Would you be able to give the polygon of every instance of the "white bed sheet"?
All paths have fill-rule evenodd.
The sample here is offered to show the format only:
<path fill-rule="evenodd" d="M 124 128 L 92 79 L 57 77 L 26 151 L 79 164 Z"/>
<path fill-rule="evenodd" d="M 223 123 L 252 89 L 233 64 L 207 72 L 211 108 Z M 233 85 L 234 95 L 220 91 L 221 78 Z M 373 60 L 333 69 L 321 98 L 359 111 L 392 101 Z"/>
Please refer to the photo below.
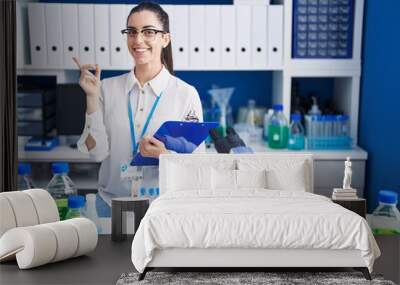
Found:
<path fill-rule="evenodd" d="M 152 259 L 155 249 L 178 248 L 267 248 L 280 249 L 284 248 L 295 249 L 358 249 L 367 266 L 372 273 L 373 261 L 379 256 L 380 252 L 366 220 L 354 213 L 334 203 L 326 197 L 305 192 L 293 191 L 283 191 L 260 189 L 242 189 L 238 191 L 224 191 L 214 192 L 196 191 L 172 192 L 164 194 L 152 203 L 141 223 L 134 238 L 132 245 L 132 261 L 136 269 L 141 273 Z"/>

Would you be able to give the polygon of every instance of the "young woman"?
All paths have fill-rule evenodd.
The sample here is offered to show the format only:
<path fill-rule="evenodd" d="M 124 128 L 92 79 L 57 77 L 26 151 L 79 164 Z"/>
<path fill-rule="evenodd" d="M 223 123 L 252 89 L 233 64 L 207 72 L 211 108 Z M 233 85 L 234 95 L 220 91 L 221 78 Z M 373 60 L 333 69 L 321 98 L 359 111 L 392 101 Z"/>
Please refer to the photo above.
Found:
<path fill-rule="evenodd" d="M 163 143 L 152 136 L 162 123 L 169 120 L 176 120 L 181 121 L 190 117 L 202 121 L 203 117 L 201 104 L 199 96 L 194 87 L 184 82 L 173 75 L 173 66 L 168 14 L 157 4 L 146 2 L 139 4 L 132 9 L 127 19 L 127 28 L 120 32 L 126 37 L 129 51 L 134 60 L 135 64 L 131 72 L 125 74 L 100 81 L 100 67 L 95 64 L 88 64 L 82 65 L 75 59 L 81 70 L 80 85 L 86 93 L 87 103 L 85 128 L 78 143 L 79 150 L 90 155 L 95 161 L 101 161 L 98 190 L 96 205 L 99 216 L 104 217 L 110 216 L 111 197 L 131 196 L 131 181 L 121 178 L 121 165 L 128 165 L 138 151 L 144 156 L 157 158 L 162 154 L 168 152 Z M 158 187 L 158 167 L 143 167 L 143 182 L 148 186 Z M 95 76 L 88 70 L 95 69 Z"/>

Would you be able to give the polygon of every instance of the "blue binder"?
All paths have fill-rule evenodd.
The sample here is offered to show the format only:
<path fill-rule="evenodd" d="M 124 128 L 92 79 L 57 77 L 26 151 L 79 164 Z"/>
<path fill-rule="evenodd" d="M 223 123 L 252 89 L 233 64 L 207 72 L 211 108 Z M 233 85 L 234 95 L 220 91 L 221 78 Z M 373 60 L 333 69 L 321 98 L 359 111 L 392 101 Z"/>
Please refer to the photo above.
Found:
<path fill-rule="evenodd" d="M 195 122 L 173 121 L 165 121 L 153 136 L 157 139 L 163 142 L 167 149 L 180 153 L 191 153 L 206 139 L 209 134 L 209 130 L 218 127 L 219 123 L 217 122 Z M 143 157 L 139 152 L 134 158 L 130 165 L 137 166 L 159 165 L 159 160 L 155 158 Z"/>

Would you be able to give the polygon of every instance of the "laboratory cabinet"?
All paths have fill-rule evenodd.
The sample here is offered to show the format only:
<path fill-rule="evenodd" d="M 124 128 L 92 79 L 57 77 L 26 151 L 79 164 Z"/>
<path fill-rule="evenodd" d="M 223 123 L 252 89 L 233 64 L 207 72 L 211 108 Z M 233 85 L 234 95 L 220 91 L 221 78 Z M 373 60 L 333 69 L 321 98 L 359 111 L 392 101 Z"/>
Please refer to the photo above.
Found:
<path fill-rule="evenodd" d="M 332 98 L 337 109 L 350 116 L 349 131 L 353 148 L 349 150 L 333 151 L 311 151 L 315 156 L 315 192 L 330 196 L 331 188 L 341 186 L 343 163 L 347 155 L 355 160 L 354 187 L 360 188 L 360 198 L 364 187 L 366 152 L 357 147 L 361 68 L 361 58 L 364 0 L 285 0 L 283 1 L 233 1 L 234 5 L 190 5 L 163 5 L 170 18 L 174 69 L 178 71 L 268 71 L 272 73 L 271 94 L 264 94 L 272 98 L 271 103 L 283 104 L 285 117 L 289 118 L 292 111 L 293 81 L 302 78 L 314 79 L 327 78 L 332 81 Z M 124 27 L 126 18 L 133 5 L 115 4 L 69 3 L 45 3 L 17 0 L 17 50 L 18 56 L 17 75 L 51 75 L 56 76 L 58 84 L 79 82 L 79 72 L 71 60 L 72 56 L 79 56 L 82 61 L 102 63 L 102 70 L 130 70 L 133 64 L 126 48 L 126 43 L 119 31 Z M 296 46 L 300 43 L 307 40 L 307 51 L 312 53 L 316 44 L 323 48 L 326 41 L 331 40 L 331 48 L 346 49 L 346 53 L 339 57 L 308 56 L 300 53 Z M 310 31 L 312 38 L 317 32 L 317 39 L 311 38 L 301 39 L 304 34 L 299 33 L 298 21 L 305 20 L 307 25 L 317 23 L 322 31 Z M 59 155 L 52 152 L 42 155 L 46 160 L 59 159 Z M 33 154 L 20 153 L 20 160 L 31 160 Z M 109 22 L 108 32 L 102 33 L 96 29 L 105 30 L 104 22 Z M 325 10 L 328 16 L 328 31 L 323 31 L 325 27 Z M 341 38 L 336 28 L 345 30 Z M 79 163 L 80 159 L 72 155 L 71 160 Z M 325 40 L 324 33 L 333 38 Z M 306 29 L 315 29 L 313 24 Z M 62 55 L 57 58 L 54 54 Z"/>
<path fill-rule="evenodd" d="M 282 69 L 283 61 L 283 37 L 284 15 L 283 5 L 163 5 L 170 17 L 170 32 L 172 40 L 172 51 L 176 69 L 181 70 L 228 69 L 256 70 L 271 69 Z M 79 57 L 82 63 L 98 63 L 104 70 L 121 69 L 130 69 L 132 63 L 126 45 L 126 41 L 120 30 L 125 28 L 127 17 L 135 4 L 91 4 L 18 2 L 20 34 L 18 41 L 22 45 L 19 50 L 22 60 L 18 62 L 20 68 L 45 69 L 76 69 L 71 60 L 73 56 Z M 29 40 L 29 45 L 24 44 L 24 40 Z"/>

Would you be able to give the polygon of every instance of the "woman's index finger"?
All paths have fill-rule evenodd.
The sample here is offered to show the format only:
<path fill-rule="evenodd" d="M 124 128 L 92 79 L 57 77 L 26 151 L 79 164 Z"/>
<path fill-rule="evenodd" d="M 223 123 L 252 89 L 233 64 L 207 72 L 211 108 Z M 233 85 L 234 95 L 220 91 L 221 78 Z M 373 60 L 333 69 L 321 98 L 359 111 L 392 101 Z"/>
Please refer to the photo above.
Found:
<path fill-rule="evenodd" d="M 73 61 L 75 62 L 79 69 L 81 69 L 81 65 L 79 61 L 76 57 L 72 57 Z"/>

